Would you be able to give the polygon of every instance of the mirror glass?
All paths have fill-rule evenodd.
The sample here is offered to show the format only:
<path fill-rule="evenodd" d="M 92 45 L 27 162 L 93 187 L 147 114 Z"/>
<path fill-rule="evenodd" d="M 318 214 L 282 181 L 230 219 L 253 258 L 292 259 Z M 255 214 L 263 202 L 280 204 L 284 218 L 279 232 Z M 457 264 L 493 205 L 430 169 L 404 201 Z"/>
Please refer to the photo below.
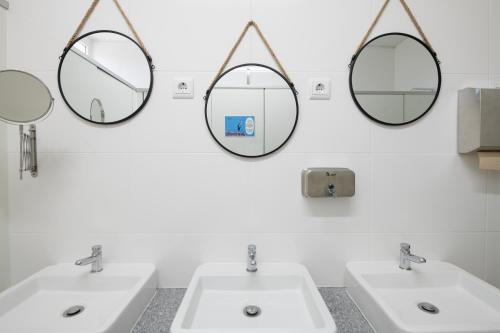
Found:
<path fill-rule="evenodd" d="M 53 99 L 49 90 L 45 84 L 39 79 L 31 74 L 25 72 L 14 70 L 0 71 L 0 119 L 8 123 L 18 125 L 34 123 L 42 119 L 49 114 L 53 105 Z"/>
<path fill-rule="evenodd" d="M 64 54 L 61 60 L 58 74 L 60 91 L 66 103 L 72 111 L 82 118 L 91 122 L 99 124 L 112 124 L 126 120 L 138 113 L 146 105 L 152 90 L 153 78 L 152 65 L 150 60 L 139 45 L 129 37 L 120 33 L 111 31 L 96 31 L 85 35 L 76 40 Z"/>
<path fill-rule="evenodd" d="M 284 145 L 291 136 L 295 128 L 298 118 L 298 105 L 295 88 L 281 73 L 269 67 L 258 64 L 245 64 L 233 68 L 227 71 L 218 78 L 207 93 L 205 111 L 207 125 L 214 139 L 225 149 L 234 154 L 245 157 L 258 157 L 270 154 Z"/>
<path fill-rule="evenodd" d="M 356 56 L 351 66 L 350 87 L 353 98 L 359 108 L 370 118 L 384 124 L 391 125 L 401 125 L 410 123 L 420 118 L 431 109 L 439 94 L 441 82 L 441 74 L 438 60 L 428 46 L 418 39 L 412 36 L 400 33 L 393 33 L 379 36 L 367 43 Z"/>

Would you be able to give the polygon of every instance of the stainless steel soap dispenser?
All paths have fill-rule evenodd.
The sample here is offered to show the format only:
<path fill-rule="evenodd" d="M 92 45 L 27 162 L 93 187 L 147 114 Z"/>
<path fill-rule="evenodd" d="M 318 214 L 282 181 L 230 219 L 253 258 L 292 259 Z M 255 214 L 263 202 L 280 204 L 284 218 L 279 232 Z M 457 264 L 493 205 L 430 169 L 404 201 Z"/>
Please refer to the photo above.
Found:
<path fill-rule="evenodd" d="M 302 196 L 310 198 L 328 198 L 351 197 L 355 195 L 355 174 L 352 170 L 345 168 L 309 168 L 302 171 Z"/>

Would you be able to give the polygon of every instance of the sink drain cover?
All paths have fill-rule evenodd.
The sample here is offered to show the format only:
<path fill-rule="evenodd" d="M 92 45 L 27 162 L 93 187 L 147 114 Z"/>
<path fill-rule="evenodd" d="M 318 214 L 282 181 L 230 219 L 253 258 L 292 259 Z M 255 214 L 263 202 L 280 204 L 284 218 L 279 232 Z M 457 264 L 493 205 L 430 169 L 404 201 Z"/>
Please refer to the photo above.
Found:
<path fill-rule="evenodd" d="M 69 308 L 63 312 L 63 317 L 68 318 L 76 316 L 82 313 L 85 309 L 84 307 L 80 305 L 76 305 Z"/>
<path fill-rule="evenodd" d="M 424 312 L 432 314 L 438 314 L 439 312 L 439 308 L 434 305 L 430 303 L 424 302 L 418 304 L 418 308 Z"/>
<path fill-rule="evenodd" d="M 248 305 L 250 306 L 246 306 L 243 310 L 243 313 L 248 317 L 256 317 L 260 315 L 261 314 L 261 310 L 260 307 L 253 305 Z"/>

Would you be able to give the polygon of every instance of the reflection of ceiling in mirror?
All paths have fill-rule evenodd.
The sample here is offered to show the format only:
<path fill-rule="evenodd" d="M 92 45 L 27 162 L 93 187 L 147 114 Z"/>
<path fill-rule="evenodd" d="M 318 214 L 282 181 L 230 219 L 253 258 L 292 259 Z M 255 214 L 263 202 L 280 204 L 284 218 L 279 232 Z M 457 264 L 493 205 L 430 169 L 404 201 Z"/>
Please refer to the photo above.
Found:
<path fill-rule="evenodd" d="M 86 37 L 85 39 L 90 41 L 92 42 L 96 41 L 115 42 L 126 42 L 127 40 L 122 36 L 117 34 L 111 33 L 98 33 Z"/>
<path fill-rule="evenodd" d="M 365 48 L 358 57 L 353 68 L 353 87 L 357 94 L 372 94 L 376 92 L 387 94 L 424 95 L 422 94 L 434 95 L 437 89 L 438 81 L 438 73 L 435 61 L 431 54 L 422 44 L 415 40 L 406 36 L 396 35 L 388 35 L 380 38 L 372 42 L 369 47 Z"/>
<path fill-rule="evenodd" d="M 377 39 L 371 42 L 368 46 L 369 47 L 384 47 L 395 48 L 400 44 L 407 39 L 408 39 L 408 37 L 401 35 L 388 35 L 390 36 L 385 36 Z"/>
<path fill-rule="evenodd" d="M 143 88 L 137 87 L 130 82 L 129 82 L 124 78 L 120 76 L 105 66 L 94 59 L 93 59 L 77 49 L 75 50 L 71 49 L 71 53 L 72 52 L 80 57 L 80 58 L 94 66 L 101 71 L 121 83 L 135 91 L 140 92 L 147 92 L 148 90 L 147 88 Z"/>
<path fill-rule="evenodd" d="M 259 66 L 243 66 L 245 67 L 240 67 L 234 70 L 234 72 L 273 72 L 267 68 Z"/>
<path fill-rule="evenodd" d="M 277 73 L 267 68 L 258 66 L 244 66 L 232 70 L 223 75 L 216 84 L 215 89 L 234 88 L 267 88 L 290 89 L 288 83 Z"/>
<path fill-rule="evenodd" d="M 150 71 L 149 64 L 142 50 L 132 41 L 120 35 L 112 33 L 97 33 L 86 37 L 79 41 L 71 50 L 76 49 L 81 52 L 75 52 L 88 60 L 96 66 L 128 86 L 138 91 L 147 91 L 150 83 Z M 77 45 L 79 42 L 86 46 L 84 50 Z"/>

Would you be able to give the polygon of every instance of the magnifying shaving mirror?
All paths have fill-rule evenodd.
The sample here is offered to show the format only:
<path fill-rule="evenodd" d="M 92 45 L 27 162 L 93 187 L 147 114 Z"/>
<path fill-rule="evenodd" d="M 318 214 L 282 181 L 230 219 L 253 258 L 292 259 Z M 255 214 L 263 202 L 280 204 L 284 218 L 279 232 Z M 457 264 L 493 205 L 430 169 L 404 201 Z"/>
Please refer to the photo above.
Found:
<path fill-rule="evenodd" d="M 24 171 L 29 171 L 32 176 L 36 177 L 38 173 L 36 142 L 36 128 L 35 124 L 46 118 L 50 113 L 53 108 L 54 100 L 48 88 L 40 79 L 29 73 L 16 70 L 5 70 L 0 72 L 0 120 L 8 124 L 19 126 L 20 144 L 20 166 L 19 170 L 21 180 Z M 25 134 L 24 125 L 29 125 L 29 131 Z"/>
<path fill-rule="evenodd" d="M 409 124 L 423 117 L 434 105 L 439 95 L 441 87 L 441 75 L 440 64 L 435 53 L 428 45 L 416 37 L 402 33 L 388 33 L 374 38 L 365 44 L 354 57 L 350 67 L 350 89 L 353 100 L 359 109 L 369 118 L 379 123 L 392 126 Z"/>
<path fill-rule="evenodd" d="M 138 43 L 128 36 L 118 32 L 109 30 L 100 30 L 85 34 L 78 38 L 67 47 L 60 60 L 58 75 L 59 89 L 66 104 L 77 116 L 92 123 L 108 125 L 123 122 L 138 114 L 145 106 L 150 98 L 153 86 L 153 67 L 152 60 Z"/>
<path fill-rule="evenodd" d="M 299 108 L 298 107 L 297 93 L 292 83 L 282 74 L 273 68 L 259 64 L 242 64 L 226 71 L 219 76 L 211 86 L 205 98 L 205 113 L 206 123 L 213 138 L 223 149 L 238 156 L 252 158 L 266 156 L 278 150 L 290 139 L 297 125 Z"/>

